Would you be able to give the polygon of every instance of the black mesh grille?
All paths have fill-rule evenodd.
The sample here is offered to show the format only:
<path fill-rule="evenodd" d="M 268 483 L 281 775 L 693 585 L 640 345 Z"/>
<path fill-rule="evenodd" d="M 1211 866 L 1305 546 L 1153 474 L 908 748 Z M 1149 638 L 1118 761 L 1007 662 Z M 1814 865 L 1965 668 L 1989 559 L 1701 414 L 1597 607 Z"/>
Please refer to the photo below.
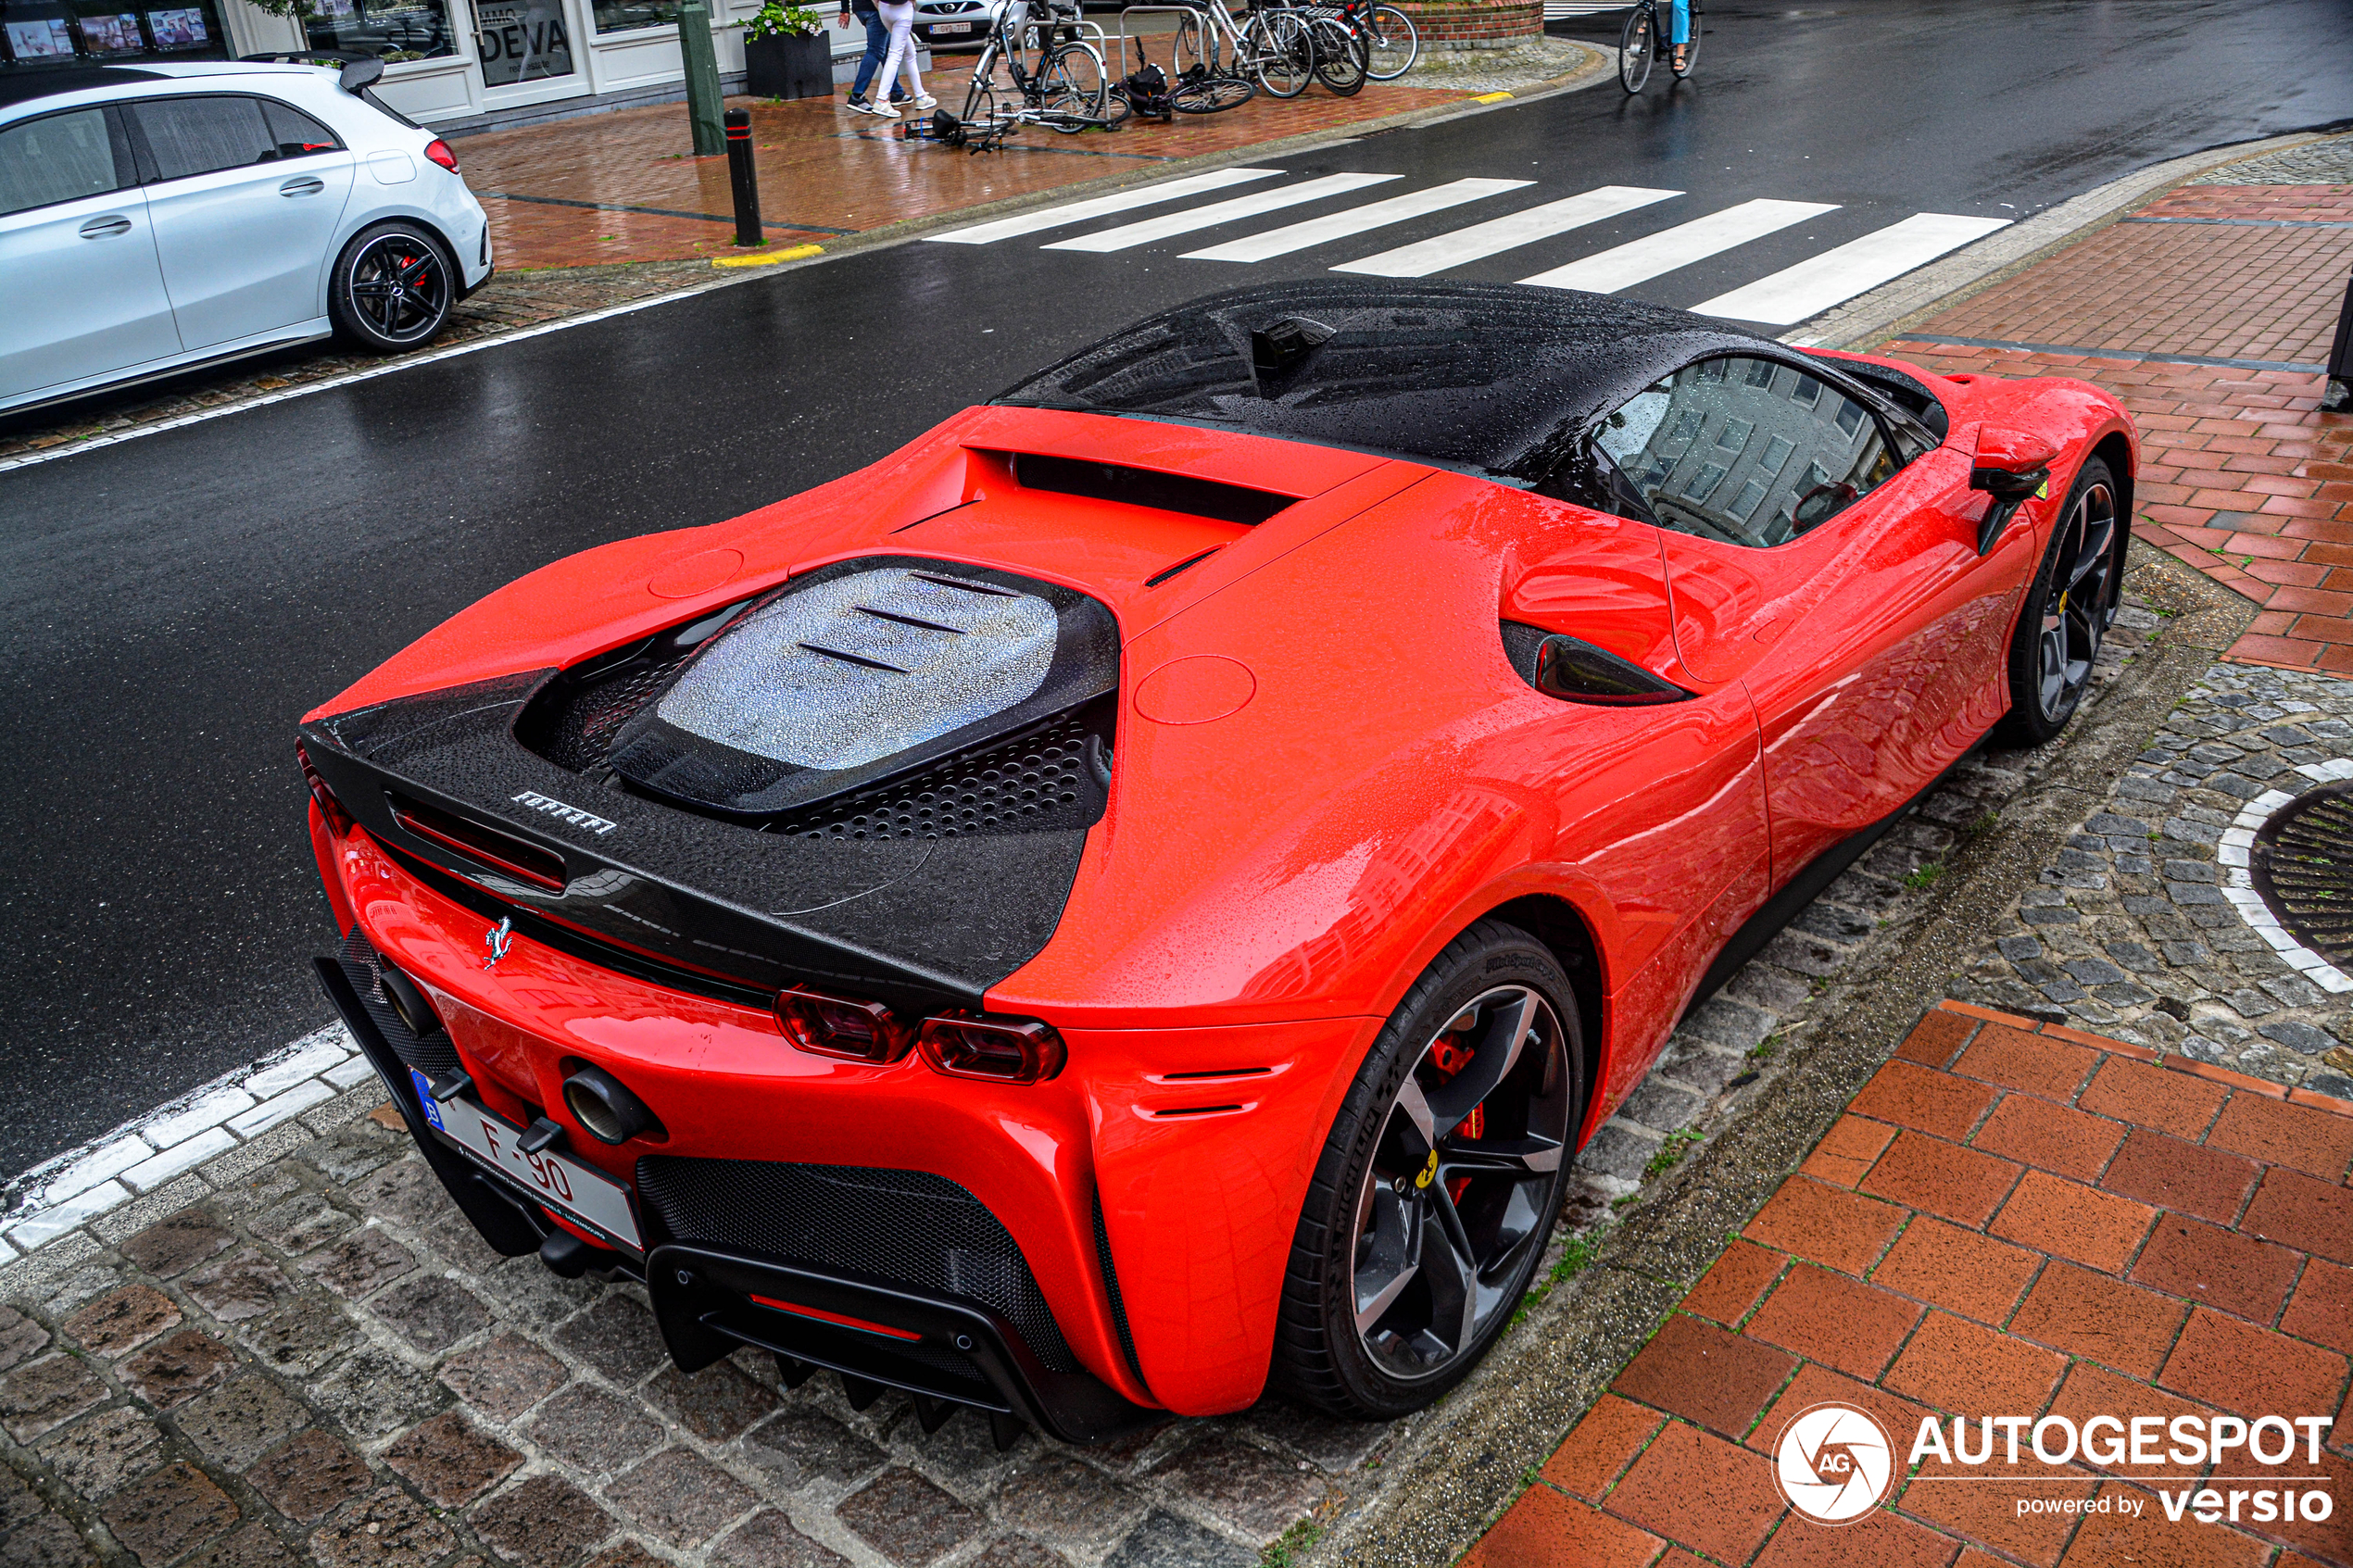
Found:
<path fill-rule="evenodd" d="M 779 1261 L 838 1269 L 974 1300 L 1010 1321 L 1042 1363 L 1058 1373 L 1079 1370 L 1016 1243 L 988 1209 L 956 1182 L 923 1172 L 647 1155 L 636 1167 L 639 1193 L 677 1241 L 751 1251 Z"/>
<path fill-rule="evenodd" d="M 525 743 L 551 762 L 573 771 L 585 771 L 602 766 L 620 730 L 697 649 L 690 647 L 664 659 L 632 659 L 605 680 L 585 684 L 567 684 L 533 705 Z"/>
<path fill-rule="evenodd" d="M 401 1021 L 385 996 L 380 977 L 384 960 L 356 925 L 343 945 L 338 960 L 368 1016 L 399 1059 L 406 1064 L 436 1077 L 459 1071 L 459 1063 L 452 1039 L 445 1031 L 420 1040 Z"/>
<path fill-rule="evenodd" d="M 1104 1278 L 1114 1324 L 1126 1362 L 1139 1383 L 1143 1379 L 1113 1260 L 1102 1207 L 1099 1193 L 1093 1204 L 1093 1223 L 1100 1265 Z"/>
<path fill-rule="evenodd" d="M 1102 790 L 1089 772 L 1085 751 L 1089 730 L 1077 713 L 1063 716 L 1017 740 L 957 758 L 898 782 L 776 821 L 768 832 L 811 839 L 939 838 L 1088 826 L 1098 818 Z"/>

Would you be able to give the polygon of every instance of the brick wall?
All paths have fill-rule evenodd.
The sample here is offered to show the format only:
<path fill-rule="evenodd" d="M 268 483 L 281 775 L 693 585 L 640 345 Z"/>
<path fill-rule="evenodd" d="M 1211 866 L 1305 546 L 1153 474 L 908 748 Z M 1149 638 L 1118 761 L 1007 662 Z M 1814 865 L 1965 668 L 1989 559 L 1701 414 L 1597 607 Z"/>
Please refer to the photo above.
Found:
<path fill-rule="evenodd" d="M 1425 49 L 1501 49 L 1541 35 L 1542 29 L 1541 0 L 1400 0 L 1399 7 L 1413 19 Z"/>

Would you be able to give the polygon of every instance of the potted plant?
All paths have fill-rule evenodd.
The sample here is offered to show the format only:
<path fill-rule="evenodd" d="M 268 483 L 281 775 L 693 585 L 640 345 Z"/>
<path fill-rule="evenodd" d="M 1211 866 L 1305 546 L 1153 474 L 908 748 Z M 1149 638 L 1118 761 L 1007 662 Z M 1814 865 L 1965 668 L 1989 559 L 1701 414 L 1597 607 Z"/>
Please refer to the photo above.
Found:
<path fill-rule="evenodd" d="M 822 20 L 815 9 L 777 0 L 766 0 L 762 7 L 744 23 L 744 48 L 747 69 L 745 92 L 755 96 L 793 99 L 833 95 L 831 47 L 822 31 Z"/>

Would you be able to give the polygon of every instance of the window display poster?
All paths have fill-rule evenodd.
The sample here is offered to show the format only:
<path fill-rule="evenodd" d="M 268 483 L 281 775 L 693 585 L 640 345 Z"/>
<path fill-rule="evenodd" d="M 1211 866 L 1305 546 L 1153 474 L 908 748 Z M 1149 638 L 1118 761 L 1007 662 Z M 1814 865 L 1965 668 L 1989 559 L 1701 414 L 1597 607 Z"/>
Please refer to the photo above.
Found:
<path fill-rule="evenodd" d="M 201 46 L 209 41 L 203 12 L 195 8 L 178 8 L 146 12 L 148 26 L 157 50 L 170 50 Z"/>
<path fill-rule="evenodd" d="M 72 56 L 74 50 L 69 23 L 63 19 L 41 19 L 26 21 L 10 21 L 6 24 L 6 34 L 14 57 L 19 60 Z"/>
<path fill-rule="evenodd" d="M 130 13 L 85 17 L 79 19 L 86 48 L 94 55 L 140 52 L 145 47 L 136 15 Z"/>
<path fill-rule="evenodd" d="M 563 10 L 558 0 L 487 0 L 478 6 L 478 42 L 484 84 L 492 87 L 571 75 L 574 69 Z"/>

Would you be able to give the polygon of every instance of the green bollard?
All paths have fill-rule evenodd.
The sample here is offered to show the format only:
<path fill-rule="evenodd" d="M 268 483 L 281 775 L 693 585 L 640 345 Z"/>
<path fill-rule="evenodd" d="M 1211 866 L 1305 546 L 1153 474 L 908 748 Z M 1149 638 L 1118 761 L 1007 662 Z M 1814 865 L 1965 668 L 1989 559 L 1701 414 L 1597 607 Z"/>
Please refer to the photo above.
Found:
<path fill-rule="evenodd" d="M 718 156 L 725 151 L 723 125 L 723 102 L 709 10 L 699 0 L 686 0 L 679 12 L 678 24 L 695 156 Z"/>

